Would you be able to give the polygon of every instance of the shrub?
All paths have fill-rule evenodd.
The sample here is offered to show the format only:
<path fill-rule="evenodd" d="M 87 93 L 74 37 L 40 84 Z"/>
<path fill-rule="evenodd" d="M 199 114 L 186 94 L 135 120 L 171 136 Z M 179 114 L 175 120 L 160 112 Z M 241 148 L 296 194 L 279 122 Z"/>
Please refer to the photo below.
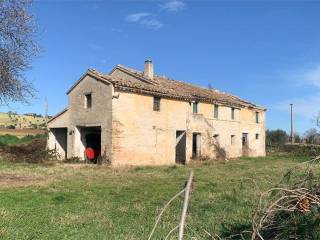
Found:
<path fill-rule="evenodd" d="M 282 130 L 278 129 L 276 130 L 267 130 L 266 133 L 266 141 L 267 147 L 272 147 L 283 146 L 288 140 L 288 136 L 286 132 Z"/>
<path fill-rule="evenodd" d="M 311 156 L 311 157 L 320 155 L 320 145 L 306 144 L 284 144 L 280 149 L 280 151 L 287 153 L 289 153 L 296 156 Z"/>
<path fill-rule="evenodd" d="M 54 159 L 55 155 L 53 151 L 48 151 L 46 148 L 46 139 L 42 138 L 36 138 L 38 139 L 33 139 L 26 144 L 14 145 L 2 145 L 0 149 L 0 153 L 2 157 L 12 162 L 17 162 L 36 163 L 40 163 L 45 162 L 45 161 Z"/>
<path fill-rule="evenodd" d="M 46 139 L 47 135 L 40 134 L 34 135 L 27 135 L 21 138 L 16 137 L 18 136 L 12 135 L 7 134 L 5 135 L 0 135 L 0 145 L 4 146 L 5 145 L 16 145 L 28 143 L 35 139 Z"/>

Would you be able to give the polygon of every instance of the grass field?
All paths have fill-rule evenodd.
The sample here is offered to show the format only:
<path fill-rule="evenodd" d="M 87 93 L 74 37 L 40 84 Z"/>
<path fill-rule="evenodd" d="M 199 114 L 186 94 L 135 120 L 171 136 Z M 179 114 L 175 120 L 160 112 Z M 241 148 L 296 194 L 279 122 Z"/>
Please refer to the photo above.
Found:
<path fill-rule="evenodd" d="M 0 125 L 3 126 L 7 126 L 12 125 L 16 127 L 17 128 L 33 128 L 36 126 L 43 126 L 45 123 L 45 118 L 43 117 L 25 116 L 27 115 L 11 114 L 0 112 Z M 0 133 L 1 135 L 1 131 Z"/>
<path fill-rule="evenodd" d="M 6 135 L 10 135 L 19 137 L 19 138 L 32 135 L 41 135 L 46 134 L 46 130 L 38 129 L 12 129 L 0 128 L 0 136 Z"/>
<path fill-rule="evenodd" d="M 211 234 L 217 234 L 222 238 L 245 229 L 250 229 L 250 219 L 256 206 L 259 193 L 268 189 L 278 182 L 285 171 L 303 161 L 308 159 L 304 158 L 274 157 L 252 159 L 246 158 L 223 163 L 182 166 L 160 167 L 143 167 L 119 169 L 111 169 L 105 166 L 58 164 L 50 166 L 31 164 L 13 164 L 0 160 L 0 239 L 147 239 L 157 216 L 166 202 L 176 193 L 181 190 L 190 170 L 194 170 L 194 182 L 190 200 L 189 212 L 187 220 L 186 239 L 211 239 L 205 231 Z M 174 202 L 164 215 L 155 233 L 154 239 L 164 239 L 167 233 L 178 224 L 182 205 L 182 197 Z"/>

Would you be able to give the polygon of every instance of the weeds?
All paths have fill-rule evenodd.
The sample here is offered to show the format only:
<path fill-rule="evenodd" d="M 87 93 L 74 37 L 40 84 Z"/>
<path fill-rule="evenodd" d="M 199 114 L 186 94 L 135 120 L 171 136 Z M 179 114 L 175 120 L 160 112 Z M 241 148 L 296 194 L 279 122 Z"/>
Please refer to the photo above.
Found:
<path fill-rule="evenodd" d="M 5 134 L 7 135 L 0 135 L 0 146 L 12 145 L 16 145 L 30 143 L 32 140 L 37 139 L 46 139 L 47 137 L 47 135 L 43 135 L 39 134 L 35 135 L 28 135 L 21 138 L 18 137 L 14 135 Z"/>

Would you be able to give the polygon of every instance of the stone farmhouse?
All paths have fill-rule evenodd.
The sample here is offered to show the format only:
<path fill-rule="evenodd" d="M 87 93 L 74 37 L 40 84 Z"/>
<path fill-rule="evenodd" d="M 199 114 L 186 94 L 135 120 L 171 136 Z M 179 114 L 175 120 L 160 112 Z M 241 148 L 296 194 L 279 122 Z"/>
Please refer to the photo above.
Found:
<path fill-rule="evenodd" d="M 204 88 L 180 81 L 173 80 L 166 77 L 154 74 L 153 64 L 151 60 L 146 60 L 143 72 L 132 69 L 118 64 L 108 75 L 89 69 L 68 91 L 68 107 L 52 118 L 48 123 L 49 131 L 48 149 L 55 149 L 61 159 L 77 157 L 83 160 L 86 147 L 98 148 L 102 158 L 114 165 L 159 165 L 180 163 L 185 164 L 193 159 L 210 158 L 218 158 L 224 155 L 228 158 L 234 158 L 242 156 L 265 156 L 265 115 L 266 109 L 235 96 L 212 89 Z"/>

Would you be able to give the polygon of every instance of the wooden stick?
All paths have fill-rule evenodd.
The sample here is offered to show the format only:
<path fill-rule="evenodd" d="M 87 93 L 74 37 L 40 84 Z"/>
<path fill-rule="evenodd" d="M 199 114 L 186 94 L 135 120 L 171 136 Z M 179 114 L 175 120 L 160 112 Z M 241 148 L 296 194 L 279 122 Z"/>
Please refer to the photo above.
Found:
<path fill-rule="evenodd" d="M 160 213 L 157 218 L 154 226 L 149 236 L 148 240 L 150 240 L 151 239 L 158 224 L 160 220 L 162 215 L 173 200 L 180 196 L 185 190 L 185 188 L 179 192 L 166 203 L 166 205 L 165 205 Z"/>
<path fill-rule="evenodd" d="M 183 208 L 180 222 L 179 227 L 179 234 L 178 239 L 181 240 L 183 239 L 184 226 L 187 212 L 189 197 L 192 181 L 193 175 L 193 171 L 191 171 L 189 177 L 185 190 L 185 194 Z"/>

